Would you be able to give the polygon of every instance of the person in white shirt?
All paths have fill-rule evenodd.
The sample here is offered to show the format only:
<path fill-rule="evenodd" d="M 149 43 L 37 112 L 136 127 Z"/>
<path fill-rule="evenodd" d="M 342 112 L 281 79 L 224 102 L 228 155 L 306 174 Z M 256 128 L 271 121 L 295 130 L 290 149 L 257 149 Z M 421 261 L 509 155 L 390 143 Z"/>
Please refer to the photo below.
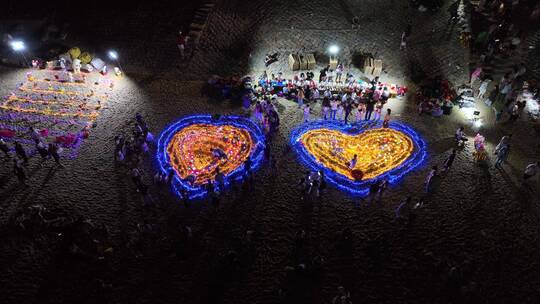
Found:
<path fill-rule="evenodd" d="M 327 74 L 327 83 L 333 83 L 335 75 L 335 71 L 333 70 L 329 70 Z"/>
<path fill-rule="evenodd" d="M 329 100 L 332 96 L 332 94 L 330 90 L 328 89 L 326 89 L 324 93 L 324 97 L 329 98 Z"/>
<path fill-rule="evenodd" d="M 478 99 L 483 99 L 485 94 L 487 91 L 488 86 L 491 81 L 490 79 L 485 79 L 481 84 L 479 88 Z"/>
<path fill-rule="evenodd" d="M 344 69 L 342 64 L 339 64 L 336 69 L 336 83 L 341 83 L 342 76 L 343 72 Z"/>
<path fill-rule="evenodd" d="M 341 98 L 342 103 L 346 103 L 348 99 L 348 95 L 346 92 L 344 95 L 343 93 L 342 100 Z"/>
<path fill-rule="evenodd" d="M 336 116 L 339 102 L 335 99 L 331 101 L 331 119 L 334 120 L 336 119 Z"/>
<path fill-rule="evenodd" d="M 354 84 L 355 80 L 354 76 L 351 74 L 349 74 L 349 76 L 347 80 L 348 81 L 348 85 L 351 86 Z"/>
<path fill-rule="evenodd" d="M 381 99 L 384 103 L 385 102 L 389 99 L 390 95 L 390 92 L 387 87 L 384 87 L 384 88 L 381 95 Z"/>
<path fill-rule="evenodd" d="M 342 120 L 343 118 L 344 109 L 341 103 L 338 103 L 337 112 L 337 118 L 338 120 Z"/>

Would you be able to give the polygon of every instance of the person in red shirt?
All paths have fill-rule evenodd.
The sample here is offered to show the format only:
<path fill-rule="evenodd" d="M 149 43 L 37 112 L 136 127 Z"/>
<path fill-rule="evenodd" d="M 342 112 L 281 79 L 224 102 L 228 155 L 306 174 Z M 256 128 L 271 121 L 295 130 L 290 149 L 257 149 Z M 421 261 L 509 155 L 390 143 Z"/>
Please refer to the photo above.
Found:
<path fill-rule="evenodd" d="M 180 30 L 177 39 L 177 45 L 180 51 L 182 61 L 185 57 L 185 46 L 189 37 L 182 33 Z"/>

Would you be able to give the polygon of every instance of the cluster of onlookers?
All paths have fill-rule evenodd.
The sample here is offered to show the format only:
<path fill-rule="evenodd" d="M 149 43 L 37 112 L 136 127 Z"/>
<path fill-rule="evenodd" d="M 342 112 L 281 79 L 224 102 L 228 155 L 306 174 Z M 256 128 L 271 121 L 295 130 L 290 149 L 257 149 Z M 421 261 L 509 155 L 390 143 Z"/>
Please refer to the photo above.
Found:
<path fill-rule="evenodd" d="M 149 149 L 149 145 L 154 141 L 153 136 L 150 132 L 147 124 L 140 113 L 136 113 L 135 119 L 131 136 L 128 140 L 122 135 L 115 136 L 115 148 L 114 153 L 116 164 L 124 165 L 131 169 L 131 176 L 136 188 L 136 190 L 144 195 L 147 193 L 148 187 L 143 181 L 142 171 L 139 167 L 142 161 L 143 155 L 147 153 Z M 159 177 L 164 180 L 171 177 Z"/>
<path fill-rule="evenodd" d="M 265 134 L 269 139 L 276 132 L 279 127 L 280 123 L 280 118 L 275 106 L 272 101 L 276 99 L 268 95 L 264 96 L 261 101 L 258 98 L 253 107 L 251 105 L 251 100 L 249 95 L 245 95 L 243 99 L 243 105 L 246 110 L 253 108 L 253 117 L 257 123 L 261 125 Z"/>
<path fill-rule="evenodd" d="M 313 72 L 302 73 L 295 76 L 293 80 L 283 79 L 281 73 L 268 79 L 265 74 L 260 80 L 258 88 L 245 97 L 245 105 L 248 106 L 251 98 L 257 100 L 257 96 L 271 96 L 272 99 L 280 97 L 295 101 L 302 110 L 304 121 L 309 121 L 311 116 L 311 108 L 314 103 L 321 101 L 321 118 L 327 120 L 342 120 L 346 123 L 363 120 L 380 120 L 383 112 L 383 107 L 391 97 L 402 96 L 407 93 L 407 88 L 382 83 L 377 76 L 371 82 L 357 81 L 350 73 L 342 77 L 340 72 L 336 78 L 323 70 L 320 77 L 321 82 L 315 82 Z M 390 118 L 390 111 L 387 111 L 385 118 Z"/>
<path fill-rule="evenodd" d="M 27 176 L 25 167 L 28 165 L 30 157 L 36 153 L 40 155 L 42 161 L 40 165 L 42 166 L 50 158 L 54 159 L 55 163 L 60 166 L 64 166 L 60 162 L 60 154 L 62 153 L 63 149 L 58 143 L 54 142 L 47 143 L 47 141 L 43 135 L 43 133 L 32 127 L 30 127 L 29 132 L 35 147 L 35 151 L 29 151 L 18 141 L 13 141 L 13 148 L 11 148 L 7 142 L 0 138 L 0 149 L 6 158 L 11 158 L 12 152 L 16 152 L 13 159 L 13 172 L 21 184 L 26 184 Z"/>

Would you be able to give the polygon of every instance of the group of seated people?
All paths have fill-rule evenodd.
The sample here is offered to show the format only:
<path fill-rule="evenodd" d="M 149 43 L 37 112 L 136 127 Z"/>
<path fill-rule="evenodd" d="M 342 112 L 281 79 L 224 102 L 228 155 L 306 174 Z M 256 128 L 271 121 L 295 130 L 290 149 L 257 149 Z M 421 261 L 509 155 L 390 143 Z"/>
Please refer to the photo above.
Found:
<path fill-rule="evenodd" d="M 426 98 L 420 98 L 418 104 L 418 111 L 419 115 L 426 114 L 436 117 L 439 117 L 446 113 L 449 114 L 449 112 L 445 112 L 445 109 L 452 108 L 453 104 L 450 100 L 441 100 L 433 98 L 428 99 Z"/>
<path fill-rule="evenodd" d="M 378 76 L 369 82 L 361 80 L 356 80 L 353 75 L 348 75 L 348 79 L 347 83 L 340 84 L 336 83 L 318 83 L 314 80 L 314 76 L 313 72 L 309 71 L 306 73 L 301 73 L 290 80 L 283 78 L 282 72 L 268 78 L 265 72 L 259 79 L 259 86 L 255 89 L 256 93 L 261 95 L 268 94 L 295 100 L 298 94 L 301 89 L 305 95 L 305 100 L 307 101 L 320 99 L 324 97 L 330 98 L 345 94 L 350 94 L 353 98 L 358 97 L 366 96 L 372 93 L 386 99 L 398 96 L 404 96 L 408 91 L 408 87 L 384 83 L 380 82 Z"/>
<path fill-rule="evenodd" d="M 451 87 L 447 79 L 435 78 L 434 79 L 428 80 L 416 94 L 416 99 L 418 107 L 418 111 L 419 115 L 426 114 L 436 117 L 440 117 L 444 114 L 450 114 L 450 110 L 455 104 L 451 101 L 455 99 L 456 95 L 455 91 Z"/>

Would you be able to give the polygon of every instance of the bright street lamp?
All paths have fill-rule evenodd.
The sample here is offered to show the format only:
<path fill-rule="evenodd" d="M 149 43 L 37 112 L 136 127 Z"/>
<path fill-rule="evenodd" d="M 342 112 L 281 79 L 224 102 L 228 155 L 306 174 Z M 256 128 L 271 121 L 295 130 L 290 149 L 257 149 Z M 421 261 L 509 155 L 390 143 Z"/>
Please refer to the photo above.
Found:
<path fill-rule="evenodd" d="M 25 55 L 24 52 L 26 48 L 24 41 L 20 40 L 13 40 L 9 42 L 9 44 L 13 51 L 20 54 L 23 58 L 25 66 L 27 66 L 29 65 Z"/>
<path fill-rule="evenodd" d="M 109 58 L 115 61 L 116 61 L 117 65 L 118 65 L 119 69 L 123 71 L 123 69 L 118 59 L 118 57 L 119 57 L 117 52 L 113 50 L 109 50 L 108 53 Z"/>
<path fill-rule="evenodd" d="M 19 40 L 14 40 L 10 42 L 10 45 L 13 50 L 16 51 L 16 52 L 25 50 L 25 45 L 23 41 Z"/>
<path fill-rule="evenodd" d="M 114 60 L 117 60 L 118 59 L 118 55 L 116 51 L 111 50 L 111 51 L 108 52 L 109 57 Z"/>
<path fill-rule="evenodd" d="M 336 45 L 331 45 L 328 50 L 330 54 L 335 55 L 339 52 L 339 47 Z"/>

